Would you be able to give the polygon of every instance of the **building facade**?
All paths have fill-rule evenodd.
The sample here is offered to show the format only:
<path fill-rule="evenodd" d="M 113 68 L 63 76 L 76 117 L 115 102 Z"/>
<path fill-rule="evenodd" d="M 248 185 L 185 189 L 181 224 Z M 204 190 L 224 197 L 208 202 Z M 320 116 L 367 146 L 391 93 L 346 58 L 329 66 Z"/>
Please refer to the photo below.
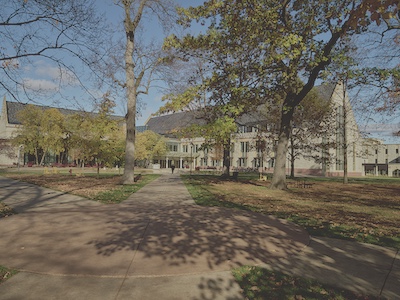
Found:
<path fill-rule="evenodd" d="M 347 171 L 349 176 L 387 176 L 400 177 L 400 144 L 384 144 L 377 140 L 362 138 L 360 133 L 343 84 L 323 85 L 316 88 L 322 100 L 331 105 L 331 111 L 327 123 L 320 126 L 327 126 L 325 133 L 307 140 L 308 144 L 316 146 L 304 148 L 294 161 L 294 173 L 298 175 L 343 176 L 345 165 L 344 157 L 347 152 Z M 138 131 L 151 130 L 165 137 L 169 151 L 163 157 L 154 157 L 152 165 L 156 168 L 169 168 L 174 165 L 177 169 L 191 170 L 222 170 L 223 164 L 223 151 L 222 147 L 204 148 L 205 139 L 201 137 L 185 138 L 179 138 L 179 132 L 184 128 L 193 124 L 205 124 L 203 120 L 190 111 L 166 115 L 150 117 L 144 126 L 138 127 Z M 261 171 L 265 173 L 272 173 L 275 163 L 275 156 L 276 136 L 267 130 L 268 126 L 263 119 L 263 113 L 258 112 L 240 117 L 237 131 L 231 135 L 230 163 L 232 171 Z M 12 145 L 11 140 L 22 125 L 16 116 L 18 111 L 24 108 L 25 104 L 7 101 L 4 97 L 0 119 L 0 166 L 10 166 L 23 165 L 28 162 L 23 145 Z M 286 166 L 289 175 L 292 162 L 289 150 Z M 67 114 L 77 112 L 72 110 L 60 109 L 61 112 Z"/>
<path fill-rule="evenodd" d="M 363 174 L 371 176 L 379 176 L 400 177 L 400 144 L 384 144 L 377 140 L 366 140 L 364 144 L 364 151 L 365 151 L 363 159 Z"/>
<path fill-rule="evenodd" d="M 13 106 L 8 104 L 9 103 L 4 96 L 3 100 L 1 113 L 0 118 L 0 166 L 9 166 L 21 164 L 22 165 L 24 164 L 23 153 L 23 144 L 16 147 L 11 143 L 11 140 L 14 136 L 22 124 L 17 120 Z"/>
<path fill-rule="evenodd" d="M 334 85 L 324 85 L 317 87 L 317 91 L 321 98 L 332 106 L 328 124 L 320 124 L 328 127 L 325 134 L 309 139 L 308 143 L 319 145 L 319 147 L 310 147 L 298 156 L 294 162 L 294 173 L 298 175 L 343 176 L 345 165 L 345 153 L 347 158 L 347 170 L 348 176 L 382 175 L 389 176 L 398 176 L 398 167 L 395 162 L 397 157 L 388 156 L 384 158 L 375 158 L 373 153 L 366 145 L 365 140 L 361 135 L 350 104 L 344 85 L 338 84 Z M 200 137 L 192 138 L 176 138 L 177 134 L 181 129 L 194 123 L 201 124 L 193 112 L 188 111 L 153 117 L 146 122 L 146 128 L 166 137 L 169 151 L 164 157 L 155 157 L 153 162 L 162 168 L 169 168 L 173 165 L 178 168 L 193 170 L 222 170 L 223 153 L 221 149 L 203 149 L 204 138 Z M 231 146 L 230 159 L 231 171 L 261 171 L 265 173 L 272 173 L 275 163 L 275 152 L 276 138 L 264 130 L 260 130 L 259 125 L 263 123 L 262 114 L 258 113 L 257 117 L 247 116 L 238 121 L 238 131 L 231 136 Z M 380 145 L 377 153 L 385 153 L 386 149 L 395 155 L 399 145 Z M 290 174 L 291 160 L 289 154 L 286 165 L 288 174 Z M 260 142 L 263 142 L 260 149 Z M 328 147 L 323 147 L 324 143 Z"/>

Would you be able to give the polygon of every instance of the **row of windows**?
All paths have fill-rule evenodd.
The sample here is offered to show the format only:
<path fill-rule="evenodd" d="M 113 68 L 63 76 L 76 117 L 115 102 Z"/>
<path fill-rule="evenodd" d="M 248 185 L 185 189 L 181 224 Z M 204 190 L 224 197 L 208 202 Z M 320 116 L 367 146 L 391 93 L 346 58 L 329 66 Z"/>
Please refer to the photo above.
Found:
<path fill-rule="evenodd" d="M 396 163 L 400 163 L 400 158 L 396 158 L 393 162 Z M 379 163 L 377 158 L 376 160 L 375 158 L 375 164 L 378 164 Z M 388 159 L 385 159 L 385 164 L 388 164 Z"/>
<path fill-rule="evenodd" d="M 399 154 L 399 149 L 395 149 L 395 153 L 398 154 Z M 388 149 L 385 149 L 385 154 L 388 154 Z M 378 149 L 376 149 L 375 152 L 375 154 L 378 154 Z"/>
<path fill-rule="evenodd" d="M 182 145 L 182 152 L 187 153 L 189 152 L 189 150 L 193 151 L 193 153 L 198 153 L 200 149 L 200 147 L 202 146 L 195 144 L 189 148 L 190 145 Z M 240 145 L 241 152 L 245 153 L 250 152 L 250 142 L 241 142 Z M 176 144 L 169 144 L 168 147 L 170 152 L 178 152 L 178 145 Z M 206 154 L 208 152 L 207 150 L 209 149 L 203 149 L 203 150 Z"/>
<path fill-rule="evenodd" d="M 237 166 L 240 167 L 249 168 L 247 167 L 257 168 L 264 167 L 264 162 L 259 158 L 254 158 L 254 159 L 250 161 L 246 158 L 239 158 L 237 161 Z M 219 160 L 211 160 L 209 165 L 209 162 L 207 158 L 201 158 L 200 163 L 201 166 L 211 166 L 215 167 L 222 166 L 222 162 Z M 268 161 L 268 168 L 273 168 L 275 164 L 275 160 L 273 158 Z M 234 161 L 231 161 L 231 165 L 232 163 Z"/>
<path fill-rule="evenodd" d="M 245 133 L 258 132 L 258 128 L 257 127 L 247 126 L 239 126 L 238 128 L 238 132 L 241 133 Z"/>
<path fill-rule="evenodd" d="M 189 153 L 189 149 L 190 149 L 195 153 L 197 153 L 199 151 L 200 147 L 199 145 L 194 145 L 190 147 L 189 146 L 191 145 L 182 145 L 182 152 L 187 153 Z M 170 144 L 168 145 L 169 151 L 174 152 L 178 152 L 178 145 L 176 144 Z"/>
<path fill-rule="evenodd" d="M 200 150 L 201 145 L 194 144 L 193 146 L 189 145 L 182 145 L 182 151 L 185 153 L 189 153 L 190 148 L 194 153 L 198 153 Z M 251 149 L 250 142 L 246 141 L 248 142 L 240 142 L 240 150 L 242 153 L 246 153 L 250 152 Z M 169 144 L 168 147 L 170 152 L 178 152 L 178 144 Z M 343 155 L 343 150 L 341 147 L 337 147 L 336 151 L 337 157 L 342 157 Z M 338 163 L 337 169 L 341 169 L 341 164 L 342 164 L 338 158 L 337 165 Z M 394 150 L 396 154 L 399 154 L 399 150 L 398 148 Z M 378 149 L 376 149 L 374 154 L 378 154 Z M 385 154 L 388 154 L 388 149 L 385 149 Z M 204 152 L 207 152 L 207 149 L 204 149 Z M 368 156 L 368 151 L 367 154 Z"/>

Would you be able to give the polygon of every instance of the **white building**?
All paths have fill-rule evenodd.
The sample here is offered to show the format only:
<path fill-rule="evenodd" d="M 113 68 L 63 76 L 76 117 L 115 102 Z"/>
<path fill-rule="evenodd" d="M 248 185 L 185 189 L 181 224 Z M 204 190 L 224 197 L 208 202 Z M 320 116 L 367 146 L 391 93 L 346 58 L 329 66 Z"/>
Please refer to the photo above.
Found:
<path fill-rule="evenodd" d="M 2 109 L 0 117 L 0 166 L 8 166 L 12 165 L 23 164 L 23 156 L 21 152 L 23 149 L 22 145 L 16 147 L 11 144 L 11 140 L 21 125 L 21 122 L 18 121 L 16 117 L 16 105 L 10 104 L 11 102 L 6 101 L 6 97 L 4 97 L 3 102 Z"/>
<path fill-rule="evenodd" d="M 400 144 L 384 144 L 380 141 L 371 139 L 365 141 L 364 145 L 363 170 L 365 175 L 369 175 L 376 176 L 380 175 L 392 177 L 400 177 Z"/>
<path fill-rule="evenodd" d="M 328 176 L 342 176 L 344 171 L 344 157 L 343 142 L 347 140 L 347 168 L 349 176 L 361 176 L 365 174 L 363 170 L 363 142 L 347 96 L 344 92 L 342 84 L 336 85 L 323 85 L 316 88 L 322 100 L 332 104 L 332 113 L 331 117 L 333 126 L 329 132 L 322 137 L 316 138 L 309 142 L 317 144 L 329 143 L 335 146 L 326 151 L 314 151 L 314 153 L 303 153 L 295 162 L 295 174 L 308 174 Z M 162 168 L 167 168 L 173 165 L 179 168 L 194 169 L 218 169 L 222 167 L 222 149 L 200 150 L 205 139 L 199 137 L 191 139 L 177 138 L 177 133 L 183 128 L 193 123 L 201 123 L 202 120 L 197 119 L 193 112 L 188 111 L 149 118 L 146 124 L 148 129 L 167 137 L 170 150 L 166 156 L 155 158 L 154 163 L 160 164 Z M 231 170 L 258 170 L 262 168 L 263 172 L 269 173 L 273 171 L 275 158 L 274 147 L 275 140 L 269 137 L 262 152 L 257 145 L 257 140 L 268 135 L 258 129 L 263 122 L 261 113 L 255 113 L 242 116 L 238 121 L 238 132 L 231 135 Z M 287 170 L 289 174 L 290 160 L 288 156 Z"/>

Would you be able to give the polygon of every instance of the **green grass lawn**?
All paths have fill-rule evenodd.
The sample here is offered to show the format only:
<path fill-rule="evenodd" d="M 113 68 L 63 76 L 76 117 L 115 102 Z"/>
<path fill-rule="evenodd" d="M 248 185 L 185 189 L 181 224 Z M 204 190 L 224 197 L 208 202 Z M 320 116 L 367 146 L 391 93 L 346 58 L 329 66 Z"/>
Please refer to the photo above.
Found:
<path fill-rule="evenodd" d="M 136 183 L 132 185 L 121 185 L 115 189 L 103 192 L 97 194 L 93 199 L 94 200 L 107 204 L 115 203 L 120 203 L 128 198 L 132 194 L 136 192 L 144 186 L 150 182 L 154 180 L 161 175 L 155 174 L 147 174 L 142 176 L 140 180 Z"/>
<path fill-rule="evenodd" d="M 4 282 L 8 279 L 12 277 L 14 275 L 18 273 L 16 270 L 14 270 L 1 266 L 0 267 L 0 284 Z M 0 297 L 1 299 L 1 295 Z"/>
<path fill-rule="evenodd" d="M 290 276 L 279 272 L 269 270 L 259 267 L 244 266 L 233 270 L 233 275 L 240 286 L 246 299 L 257 300 L 274 299 L 285 300 L 283 299 L 320 300 L 373 300 L 384 299 L 379 297 L 356 294 L 350 291 L 338 288 L 331 285 L 323 284 L 315 280 L 308 279 L 294 276 Z"/>

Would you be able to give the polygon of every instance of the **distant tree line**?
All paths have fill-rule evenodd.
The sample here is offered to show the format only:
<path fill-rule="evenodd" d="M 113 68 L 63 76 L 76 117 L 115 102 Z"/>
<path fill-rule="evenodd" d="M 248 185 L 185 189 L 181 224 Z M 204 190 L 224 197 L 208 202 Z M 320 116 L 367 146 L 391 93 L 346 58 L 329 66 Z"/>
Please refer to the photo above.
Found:
<path fill-rule="evenodd" d="M 16 115 L 22 124 L 13 140 L 15 146 L 23 145 L 25 153 L 31 154 L 34 158 L 34 164 L 41 165 L 52 163 L 85 165 L 86 164 L 111 167 L 124 165 L 125 138 L 124 125 L 124 119 L 113 116 L 113 108 L 115 104 L 105 96 L 99 107 L 97 113 L 78 111 L 72 114 L 63 114 L 56 108 L 48 108 L 32 105 L 28 105 Z M 144 166 L 148 166 L 154 155 L 161 155 L 165 153 L 167 148 L 164 140 L 157 134 L 150 131 L 137 134 L 137 154 L 135 164 Z"/>
<path fill-rule="evenodd" d="M 65 164 L 70 163 L 107 165 L 109 166 L 122 163 L 124 137 L 121 125 L 122 118 L 119 119 L 112 116 L 112 110 L 114 103 L 105 96 L 98 109 L 98 113 L 83 112 L 79 111 L 72 114 L 63 114 L 56 108 L 44 108 L 39 106 L 29 105 L 17 114 L 17 118 L 21 121 L 22 125 L 17 134 L 13 140 L 14 145 L 23 145 L 24 152 L 34 156 L 34 163 L 37 165 L 42 165 L 50 163 L 60 163 Z M 51 161 L 46 161 L 46 157 L 55 156 Z"/>

